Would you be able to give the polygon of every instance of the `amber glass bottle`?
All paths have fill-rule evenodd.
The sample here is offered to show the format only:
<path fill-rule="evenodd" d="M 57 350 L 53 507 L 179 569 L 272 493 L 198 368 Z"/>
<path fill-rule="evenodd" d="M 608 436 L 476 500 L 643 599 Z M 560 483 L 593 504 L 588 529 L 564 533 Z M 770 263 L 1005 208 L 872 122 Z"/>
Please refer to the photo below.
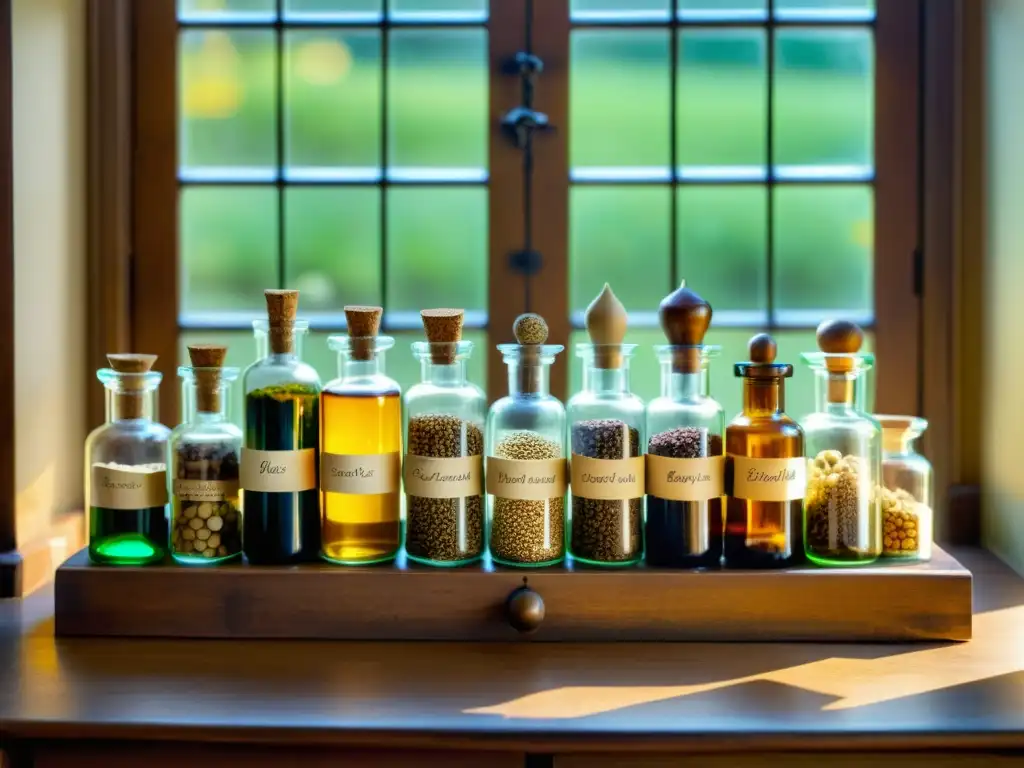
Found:
<path fill-rule="evenodd" d="M 339 377 L 326 385 L 321 396 L 321 429 L 322 557 L 331 562 L 344 565 L 368 564 L 393 559 L 401 546 L 400 499 L 401 413 L 399 385 L 384 374 L 384 352 L 393 346 L 394 339 L 377 335 L 381 313 L 378 307 L 345 307 L 350 336 L 331 336 L 329 346 L 339 354 Z"/>
<path fill-rule="evenodd" d="M 743 378 L 743 411 L 726 426 L 726 528 L 724 546 L 725 566 L 735 568 L 769 568 L 789 566 L 803 561 L 802 524 L 803 499 L 806 483 L 806 467 L 804 457 L 804 436 L 800 427 L 784 411 L 784 379 L 793 375 L 793 365 L 775 363 L 776 344 L 768 334 L 760 334 L 751 339 L 749 347 L 750 362 L 736 363 L 735 374 Z"/>

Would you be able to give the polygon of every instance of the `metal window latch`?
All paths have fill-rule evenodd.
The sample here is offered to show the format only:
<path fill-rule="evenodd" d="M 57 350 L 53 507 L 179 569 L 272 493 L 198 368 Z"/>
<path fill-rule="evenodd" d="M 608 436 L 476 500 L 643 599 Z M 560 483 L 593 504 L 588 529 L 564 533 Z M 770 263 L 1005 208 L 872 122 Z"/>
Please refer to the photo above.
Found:
<path fill-rule="evenodd" d="M 509 256 L 509 267 L 515 272 L 526 275 L 533 275 L 539 272 L 543 265 L 543 259 L 542 254 L 537 251 L 530 249 L 526 249 L 513 252 Z"/>
<path fill-rule="evenodd" d="M 530 136 L 536 131 L 545 131 L 552 130 L 546 114 L 523 106 L 519 106 L 512 109 L 504 115 L 501 121 L 502 129 L 514 142 L 517 147 L 521 149 L 526 147 Z"/>
<path fill-rule="evenodd" d="M 544 65 L 542 59 L 533 54 L 524 52 L 518 52 L 513 58 L 506 61 L 503 70 L 505 74 L 512 75 L 518 75 L 530 79 L 543 72 Z"/>

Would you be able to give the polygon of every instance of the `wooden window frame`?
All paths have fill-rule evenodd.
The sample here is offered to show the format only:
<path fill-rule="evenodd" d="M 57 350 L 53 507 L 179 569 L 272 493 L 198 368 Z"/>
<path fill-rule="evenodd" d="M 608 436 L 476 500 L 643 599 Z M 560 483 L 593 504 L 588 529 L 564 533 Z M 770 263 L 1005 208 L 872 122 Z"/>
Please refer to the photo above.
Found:
<path fill-rule="evenodd" d="M 940 94 L 961 76 L 965 48 L 957 44 L 954 58 L 942 47 L 963 33 L 954 21 L 970 4 L 964 0 L 879 0 L 876 34 L 876 95 L 875 327 L 878 368 L 876 404 L 879 411 L 921 413 L 932 422 L 926 441 L 942 491 L 964 478 L 960 469 L 972 445 L 953 447 L 951 437 L 967 420 L 962 409 L 949 406 L 972 381 L 952 380 L 964 341 L 951 338 L 961 319 L 947 311 L 959 252 L 943 254 L 942 236 L 953 226 L 978 226 L 946 215 L 961 199 L 952 192 L 964 149 L 958 114 Z M 177 261 L 176 23 L 173 0 L 90 0 L 90 67 L 105 74 L 90 80 L 90 143 L 91 196 L 89 377 L 91 423 L 102 419 L 101 403 L 90 378 L 111 347 L 132 347 L 159 354 L 165 374 L 173 371 L 177 361 L 178 266 Z M 490 174 L 495 181 L 490 188 L 488 322 L 492 342 L 503 341 L 515 315 L 527 310 L 542 312 L 552 325 L 551 341 L 566 343 L 570 332 L 568 300 L 568 166 L 567 145 L 569 0 L 533 0 L 532 50 L 546 62 L 538 83 L 536 108 L 548 114 L 557 135 L 540 135 L 535 146 L 531 224 L 543 261 L 529 305 L 508 286 L 524 279 L 510 264 L 509 255 L 519 247 L 524 226 L 522 156 L 496 128 L 503 113 L 519 102 L 519 81 L 499 72 L 499 65 L 527 45 L 521 19 L 531 0 L 493 0 L 490 24 Z M 488 378 L 493 392 L 501 391 L 506 373 L 499 357 L 488 349 Z M 565 393 L 568 365 L 555 366 L 552 390 Z M 175 397 L 164 399 L 162 414 L 166 422 L 176 419 Z M 937 528 L 941 537 L 956 529 L 941 513 Z M 958 307 L 978 292 L 975 285 Z"/>

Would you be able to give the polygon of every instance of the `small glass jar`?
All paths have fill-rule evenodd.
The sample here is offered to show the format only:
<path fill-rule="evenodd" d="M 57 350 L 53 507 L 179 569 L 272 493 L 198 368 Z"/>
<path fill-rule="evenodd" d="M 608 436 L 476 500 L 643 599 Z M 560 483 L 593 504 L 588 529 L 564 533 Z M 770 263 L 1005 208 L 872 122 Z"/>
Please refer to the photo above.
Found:
<path fill-rule="evenodd" d="M 510 393 L 491 405 L 486 428 L 487 454 L 488 530 L 491 555 L 496 563 L 512 566 L 538 567 L 560 563 L 565 556 L 566 420 L 564 405 L 549 391 L 550 368 L 563 346 L 541 344 L 503 344 L 498 347 L 508 368 Z"/>
<path fill-rule="evenodd" d="M 149 370 L 157 357 L 145 355 L 109 355 L 110 368 L 99 369 L 97 376 L 106 389 L 106 423 L 90 433 L 85 442 L 85 494 L 89 512 L 89 559 L 95 563 L 109 565 L 141 565 L 158 562 L 166 558 L 168 542 L 167 501 L 167 445 L 171 430 L 154 420 L 157 409 L 157 392 L 163 374 Z"/>
<path fill-rule="evenodd" d="M 636 344 L 600 344 L 582 343 L 577 345 L 577 354 L 583 361 L 583 389 L 568 402 L 569 442 L 571 447 L 572 503 L 569 550 L 574 559 L 591 565 L 606 566 L 629 566 L 643 558 L 644 432 L 644 403 L 629 389 L 629 361 Z"/>
<path fill-rule="evenodd" d="M 655 348 L 661 367 L 661 395 L 648 404 L 646 420 L 648 438 L 647 457 L 647 483 L 646 560 L 650 566 L 683 568 L 715 568 L 720 565 L 723 549 L 724 512 L 724 414 L 722 406 L 708 394 L 708 359 L 718 353 L 719 347 L 663 345 Z M 698 371 L 677 363 L 692 351 L 699 359 Z"/>
<path fill-rule="evenodd" d="M 830 566 L 858 566 L 873 563 L 881 553 L 880 500 L 875 490 L 881 480 L 881 426 L 865 409 L 866 374 L 873 364 L 873 356 L 859 353 L 863 334 L 855 324 L 841 321 L 826 321 L 819 326 L 817 333 L 820 352 L 801 355 L 816 376 L 816 409 L 801 422 L 806 437 L 807 487 L 804 503 L 804 539 L 807 557 L 815 564 Z"/>
<path fill-rule="evenodd" d="M 360 565 L 390 561 L 398 553 L 402 542 L 400 491 L 401 433 L 401 393 L 399 385 L 384 373 L 385 352 L 393 347 L 394 339 L 386 336 L 352 337 L 339 335 L 329 337 L 327 346 L 338 354 L 339 377 L 325 385 L 321 398 L 321 483 L 323 516 L 322 558 L 338 565 Z"/>
<path fill-rule="evenodd" d="M 903 416 L 875 415 L 882 428 L 882 466 L 881 501 L 883 557 L 925 561 L 931 560 L 933 540 L 933 500 L 934 484 L 932 468 L 928 460 L 916 451 L 914 443 L 927 428 L 927 421 L 922 418 Z"/>
<path fill-rule="evenodd" d="M 240 475 L 243 501 L 243 551 L 247 560 L 254 564 L 290 564 L 318 561 L 320 548 L 320 516 L 318 482 L 319 404 L 320 381 L 316 370 L 301 360 L 302 340 L 308 329 L 308 321 L 293 320 L 286 329 L 259 319 L 253 323 L 258 359 L 243 372 L 246 417 Z"/>
<path fill-rule="evenodd" d="M 173 431 L 170 440 L 170 459 L 173 475 L 171 526 L 171 554 L 181 564 L 213 564 L 236 559 L 242 552 L 242 529 L 239 474 L 243 432 L 228 420 L 230 385 L 238 378 L 239 368 L 182 366 L 178 371 L 183 383 L 184 422 Z"/>
<path fill-rule="evenodd" d="M 468 341 L 453 342 L 414 342 L 411 351 L 421 365 L 421 380 L 407 391 L 404 403 L 406 457 L 403 466 L 406 497 L 406 552 L 410 559 L 433 566 L 456 566 L 471 563 L 481 558 L 484 548 L 483 459 L 487 399 L 482 389 L 467 380 L 466 367 L 474 345 Z"/>

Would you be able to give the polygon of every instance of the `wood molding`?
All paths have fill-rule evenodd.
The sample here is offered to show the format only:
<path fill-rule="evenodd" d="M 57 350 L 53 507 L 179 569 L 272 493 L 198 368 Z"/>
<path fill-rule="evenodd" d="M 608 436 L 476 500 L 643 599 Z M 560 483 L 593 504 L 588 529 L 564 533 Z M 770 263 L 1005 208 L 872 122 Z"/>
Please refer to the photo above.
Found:
<path fill-rule="evenodd" d="M 14 360 L 15 356 L 14 280 L 15 276 L 13 230 L 13 146 L 12 39 L 11 0 L 0 0 L 0 495 L 0 598 L 20 594 L 21 572 L 21 557 L 17 554 L 16 517 Z"/>
<path fill-rule="evenodd" d="M 87 151 L 88 196 L 87 287 L 87 340 L 85 380 L 88 430 L 103 422 L 104 416 L 104 392 L 95 379 L 95 370 L 104 365 L 106 353 L 131 351 L 132 167 L 133 136 L 132 115 L 132 1 L 128 0 L 87 0 L 87 72 L 88 94 Z"/>

